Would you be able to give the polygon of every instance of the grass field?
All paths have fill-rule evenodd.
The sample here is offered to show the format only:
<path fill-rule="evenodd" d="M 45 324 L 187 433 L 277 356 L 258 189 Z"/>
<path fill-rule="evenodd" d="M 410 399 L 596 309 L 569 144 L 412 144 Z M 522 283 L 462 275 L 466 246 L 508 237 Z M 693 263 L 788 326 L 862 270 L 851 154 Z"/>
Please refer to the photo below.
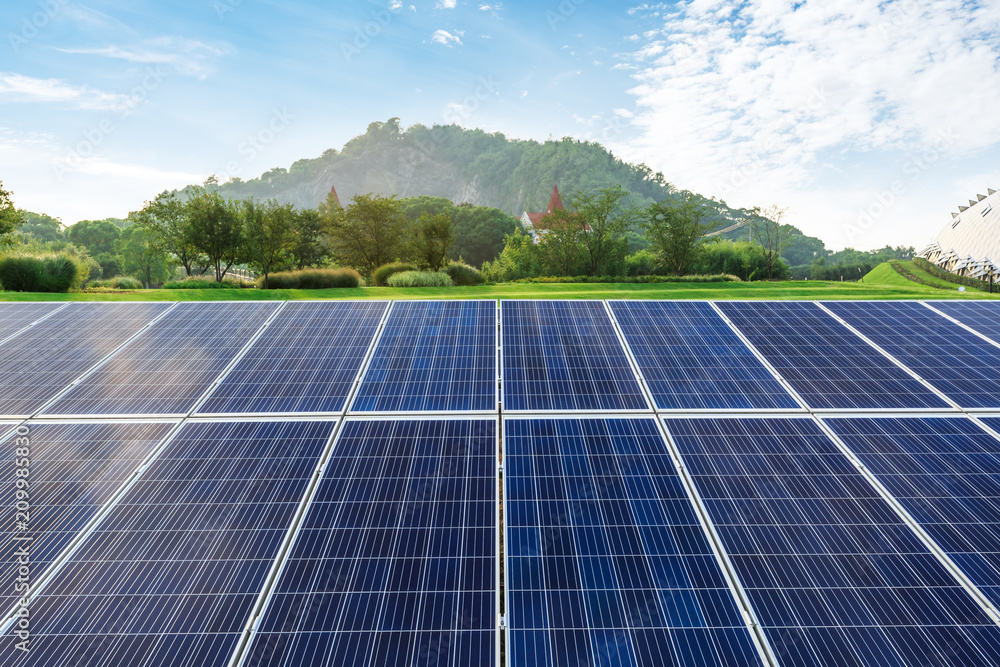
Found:
<path fill-rule="evenodd" d="M 924 273 L 925 279 L 947 285 L 948 289 L 938 289 L 909 281 L 894 272 L 887 263 L 874 268 L 863 283 L 816 281 L 757 282 L 748 283 L 572 284 L 505 284 L 468 287 L 413 288 L 370 287 L 315 290 L 198 289 L 176 290 L 142 290 L 126 293 L 77 293 L 59 294 L 0 292 L 0 301 L 169 301 L 343 299 L 580 299 L 723 299 L 757 300 L 918 299 L 991 298 L 988 294 L 971 290 L 964 293 L 957 292 L 957 286 Z"/>

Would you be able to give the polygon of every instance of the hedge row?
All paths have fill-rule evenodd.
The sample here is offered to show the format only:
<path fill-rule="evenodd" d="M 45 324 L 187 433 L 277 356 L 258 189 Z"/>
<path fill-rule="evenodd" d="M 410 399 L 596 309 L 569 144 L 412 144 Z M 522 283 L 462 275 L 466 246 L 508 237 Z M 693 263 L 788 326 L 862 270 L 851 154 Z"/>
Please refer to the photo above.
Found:
<path fill-rule="evenodd" d="M 729 282 L 743 282 L 739 277 L 728 274 L 719 274 L 715 275 L 663 276 L 650 275 L 638 276 L 546 276 L 530 278 L 524 278 L 512 281 L 518 283 L 706 283 Z"/>
<path fill-rule="evenodd" d="M 387 279 L 387 285 L 391 287 L 448 287 L 454 284 L 450 276 L 443 272 L 435 272 L 406 271 L 393 274 Z"/>
<path fill-rule="evenodd" d="M 175 281 L 164 283 L 163 289 L 228 289 L 251 288 L 255 286 L 253 282 L 248 281 L 235 277 L 224 277 L 222 282 L 217 282 L 213 276 L 205 275 L 200 276 L 192 276 L 180 281 Z"/>
<path fill-rule="evenodd" d="M 268 289 L 308 289 L 349 288 L 360 287 L 364 284 L 361 275 L 353 269 L 343 268 L 339 269 L 306 269 L 295 271 L 273 273 L 268 276 Z M 263 275 L 257 281 L 257 287 L 263 288 Z"/>
<path fill-rule="evenodd" d="M 71 287 L 78 286 L 81 281 L 80 263 L 65 253 L 43 257 L 19 256 L 6 257 L 0 260 L 0 283 L 6 291 L 41 292 L 67 292 Z"/>
<path fill-rule="evenodd" d="M 923 258 L 914 258 L 913 261 L 916 266 L 934 276 L 949 282 L 987 291 L 989 290 L 989 285 L 988 281 L 958 275 L 950 272 L 942 268 Z"/>

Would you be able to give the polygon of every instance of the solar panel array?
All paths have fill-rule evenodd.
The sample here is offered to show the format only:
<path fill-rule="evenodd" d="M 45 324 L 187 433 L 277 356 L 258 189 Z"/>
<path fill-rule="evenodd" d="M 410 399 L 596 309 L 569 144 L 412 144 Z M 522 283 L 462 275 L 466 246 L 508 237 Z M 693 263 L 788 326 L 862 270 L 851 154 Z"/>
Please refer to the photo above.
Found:
<path fill-rule="evenodd" d="M 1000 407 L 995 404 L 999 344 L 1000 305 L 995 302 L 897 303 L 494 301 L 412 301 L 0 304 L 0 469 L 5 477 L 3 543 L 0 666 L 9 665 L 537 665 L 1000 665 Z M 19 649 L 19 610 L 30 605 L 30 652 Z M 31 597 L 24 601 L 14 585 L 30 569 Z M 16 559 L 27 542 L 31 563 Z"/>

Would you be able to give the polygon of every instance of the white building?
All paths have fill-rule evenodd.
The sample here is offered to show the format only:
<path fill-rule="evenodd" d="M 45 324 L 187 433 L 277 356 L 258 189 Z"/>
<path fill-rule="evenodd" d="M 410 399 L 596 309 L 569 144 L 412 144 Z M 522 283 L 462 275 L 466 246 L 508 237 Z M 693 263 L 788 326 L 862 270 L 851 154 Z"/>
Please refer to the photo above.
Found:
<path fill-rule="evenodd" d="M 959 206 L 958 212 L 952 213 L 952 220 L 938 235 L 933 243 L 916 254 L 953 273 L 974 278 L 987 279 L 991 273 L 995 277 L 1000 276 L 1000 193 L 990 188 L 987 195 L 978 194 L 976 200 L 970 200 L 968 206 Z"/>

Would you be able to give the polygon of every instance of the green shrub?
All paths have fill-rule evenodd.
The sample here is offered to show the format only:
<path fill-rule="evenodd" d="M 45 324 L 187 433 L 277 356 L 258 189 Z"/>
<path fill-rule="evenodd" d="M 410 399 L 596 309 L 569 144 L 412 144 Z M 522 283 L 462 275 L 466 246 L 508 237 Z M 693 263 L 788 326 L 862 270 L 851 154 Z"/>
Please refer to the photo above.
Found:
<path fill-rule="evenodd" d="M 457 262 L 452 262 L 443 269 L 450 277 L 454 285 L 465 286 L 477 285 L 485 282 L 485 279 L 479 271 L 473 267 L 463 263 Z"/>
<path fill-rule="evenodd" d="M 397 273 L 408 271 L 417 271 L 418 267 L 410 263 L 398 262 L 382 265 L 374 272 L 372 277 L 374 285 L 379 286 L 386 286 L 389 277 Z"/>
<path fill-rule="evenodd" d="M 519 279 L 511 282 L 522 283 L 560 284 L 571 283 L 634 283 L 645 284 L 668 283 L 705 283 L 728 282 L 742 282 L 742 279 L 737 276 L 729 274 L 716 274 L 714 275 L 661 276 L 655 275 L 633 276 L 547 276 Z"/>
<path fill-rule="evenodd" d="M 92 281 L 85 286 L 89 289 L 100 288 L 128 290 L 136 290 L 143 289 L 143 283 L 134 277 L 126 276 L 115 276 L 115 277 L 103 280 Z"/>
<path fill-rule="evenodd" d="M 445 287 L 453 285 L 452 279 L 448 274 L 441 272 L 404 271 L 390 276 L 387 282 L 389 287 Z"/>
<path fill-rule="evenodd" d="M 316 289 L 361 287 L 363 283 L 362 277 L 355 269 L 342 268 L 340 269 L 305 269 L 296 271 L 272 273 L 268 277 L 268 289 Z M 263 287 L 263 276 L 257 279 L 257 287 Z"/>
<path fill-rule="evenodd" d="M 67 292 L 71 287 L 81 284 L 81 263 L 66 253 L 41 257 L 21 256 L 10 256 L 0 260 L 0 283 L 6 291 L 44 292 Z"/>
<path fill-rule="evenodd" d="M 214 276 L 204 275 L 199 276 L 192 276 L 181 281 L 168 282 L 163 285 L 163 289 L 229 289 L 254 288 L 254 283 L 234 277 L 225 277 L 221 283 L 215 281 Z"/>

